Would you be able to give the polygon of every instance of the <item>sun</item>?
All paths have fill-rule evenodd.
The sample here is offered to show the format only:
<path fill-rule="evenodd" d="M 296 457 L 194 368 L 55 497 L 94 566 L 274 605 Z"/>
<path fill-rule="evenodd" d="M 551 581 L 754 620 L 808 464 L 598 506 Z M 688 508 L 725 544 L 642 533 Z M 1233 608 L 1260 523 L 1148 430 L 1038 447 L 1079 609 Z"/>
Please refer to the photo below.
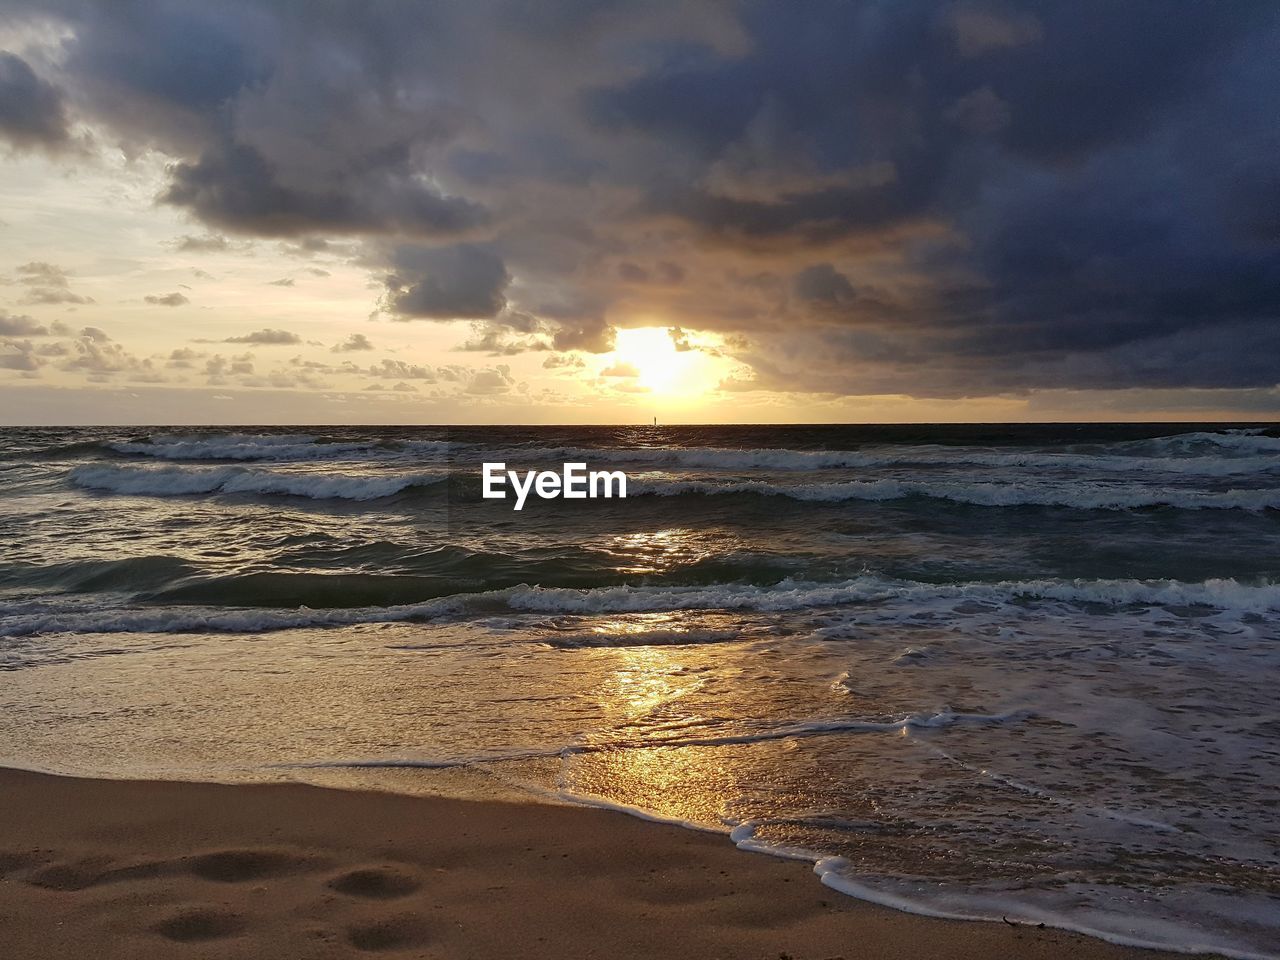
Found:
<path fill-rule="evenodd" d="M 735 362 L 723 354 L 723 342 L 717 334 L 700 331 L 691 336 L 677 327 L 659 326 L 618 327 L 613 352 L 605 357 L 595 379 L 615 397 L 630 394 L 638 401 L 643 397 L 650 403 L 658 402 L 662 410 L 684 409 L 715 393 L 720 383 L 734 371 Z"/>
<path fill-rule="evenodd" d="M 692 368 L 697 365 L 694 351 L 677 349 L 676 343 L 666 328 L 654 327 L 620 328 L 616 335 L 614 354 L 617 369 L 624 373 L 633 368 L 635 383 L 655 393 L 683 392 L 692 385 L 689 381 Z"/>

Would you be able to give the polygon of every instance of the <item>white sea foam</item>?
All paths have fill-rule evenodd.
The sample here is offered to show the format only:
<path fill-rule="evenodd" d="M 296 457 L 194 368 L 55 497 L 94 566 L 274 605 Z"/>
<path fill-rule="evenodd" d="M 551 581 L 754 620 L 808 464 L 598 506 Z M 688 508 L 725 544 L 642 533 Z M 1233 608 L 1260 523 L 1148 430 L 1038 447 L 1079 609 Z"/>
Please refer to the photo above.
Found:
<path fill-rule="evenodd" d="M 494 591 L 455 595 L 414 604 L 379 607 L 280 610 L 189 607 L 135 609 L 121 606 L 89 611 L 80 604 L 66 610 L 47 609 L 8 617 L 0 625 L 0 636 L 24 636 L 43 633 L 200 632 L 251 632 L 430 619 L 466 612 L 501 610 L 526 613 L 591 615 L 703 610 L 778 612 L 894 601 L 981 600 L 997 603 L 1027 600 L 1116 607 L 1206 608 L 1237 616 L 1280 611 L 1280 583 L 1247 584 L 1231 579 L 1186 582 L 1167 580 L 1039 580 L 934 584 L 867 576 L 827 584 L 787 580 L 771 586 L 728 584 L 697 586 L 619 586 L 578 589 L 523 585 Z"/>
<path fill-rule="evenodd" d="M 444 474 L 402 474 L 383 476 L 279 472 L 228 466 L 207 468 L 173 467 L 147 468 L 105 464 L 77 466 L 69 475 L 70 482 L 79 487 L 125 494 L 155 496 L 184 496 L 215 493 L 295 496 L 316 499 L 371 500 L 391 496 L 410 487 L 430 485 L 445 480 Z"/>
<path fill-rule="evenodd" d="M 880 878 L 874 880 L 858 878 L 848 860 L 839 856 L 814 857 L 814 870 L 824 885 L 848 896 L 913 914 L 945 919 L 1043 925 L 1101 939 L 1118 945 L 1195 954 L 1212 954 L 1243 960 L 1275 960 L 1276 954 L 1247 949 L 1225 929 L 1223 921 L 1238 904 L 1220 893 L 1206 893 L 1200 901 L 1187 904 L 1185 914 L 1196 917 L 1197 921 L 1183 922 L 1138 915 L 1118 904 L 1107 909 L 1084 904 L 1114 901 L 1114 892 L 1079 884 L 1068 884 L 1059 892 L 960 893 L 930 884 L 912 884 Z M 1261 895 L 1253 906 L 1258 921 L 1265 921 L 1269 907 Z M 774 853 L 766 843 L 747 848 L 757 852 Z M 774 855 L 790 856 L 789 850 Z"/>
<path fill-rule="evenodd" d="M 310 434 L 260 434 L 231 433 L 227 434 L 159 434 L 149 438 L 149 442 L 158 446 L 180 446 L 196 442 L 204 442 L 249 445 L 265 447 L 278 446 L 288 446 L 316 442 L 318 438 Z"/>
<path fill-rule="evenodd" d="M 788 484 L 769 481 L 667 480 L 637 478 L 628 485 L 629 496 L 660 496 L 749 494 L 780 497 L 809 502 L 884 501 L 920 497 L 988 507 L 1048 506 L 1087 510 L 1120 510 L 1159 507 L 1186 509 L 1236 509 L 1256 512 L 1280 507 L 1280 488 L 1242 489 L 1215 491 L 1078 481 L 1055 483 L 1036 481 L 998 483 L 986 481 L 911 481 L 891 479 Z"/>
<path fill-rule="evenodd" d="M 1280 453 L 1280 437 L 1266 436 L 1255 430 L 1231 430 L 1220 432 L 1200 431 L 1150 439 L 1131 441 L 1114 445 L 1119 449 L 1140 451 L 1144 454 L 1151 454 L 1159 456 L 1192 456 L 1209 454 L 1216 448 L 1228 454 Z"/>

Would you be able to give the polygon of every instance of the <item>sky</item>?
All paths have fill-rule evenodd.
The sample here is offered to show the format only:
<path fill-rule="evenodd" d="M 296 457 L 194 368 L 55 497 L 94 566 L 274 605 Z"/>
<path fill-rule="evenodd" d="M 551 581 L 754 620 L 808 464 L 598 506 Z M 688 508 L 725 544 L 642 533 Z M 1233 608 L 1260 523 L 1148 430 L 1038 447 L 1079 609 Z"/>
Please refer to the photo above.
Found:
<path fill-rule="evenodd" d="M 1270 1 L 758 2 L 219 0 L 5 0 L 0 7 L 0 423 L 588 423 L 1276 419 L 1280 412 L 1280 6 Z"/>

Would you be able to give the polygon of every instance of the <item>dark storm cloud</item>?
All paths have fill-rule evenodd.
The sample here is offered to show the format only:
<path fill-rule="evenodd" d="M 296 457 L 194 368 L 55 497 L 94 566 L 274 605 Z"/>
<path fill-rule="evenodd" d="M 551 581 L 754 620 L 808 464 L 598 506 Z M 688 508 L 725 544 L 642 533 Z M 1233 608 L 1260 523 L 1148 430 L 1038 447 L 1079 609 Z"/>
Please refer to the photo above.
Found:
<path fill-rule="evenodd" d="M 19 148 L 40 147 L 50 148 L 62 146 L 69 140 L 68 121 L 62 94 L 56 87 L 40 78 L 26 61 L 15 54 L 0 51 L 0 138 Z"/>
<path fill-rule="evenodd" d="M 419 318 L 438 319 L 470 318 L 479 319 L 496 317 L 507 305 L 505 292 L 512 279 L 503 261 L 489 250 L 469 245 L 439 248 L 401 245 L 390 254 L 395 272 L 386 277 L 384 307 L 390 314 L 401 319 Z"/>
<path fill-rule="evenodd" d="M 628 261 L 624 261 L 618 264 L 617 273 L 620 279 L 629 283 L 642 284 L 657 284 L 674 285 L 683 282 L 685 275 L 684 269 L 677 264 L 667 261 L 661 261 L 651 268 Z"/>
<path fill-rule="evenodd" d="M 194 164 L 180 163 L 173 168 L 171 185 L 161 198 L 164 202 L 190 209 L 211 225 L 266 236 L 295 236 L 318 230 L 364 234 L 387 233 L 446 237 L 465 233 L 484 223 L 487 215 L 479 205 L 458 197 L 445 196 L 422 185 L 406 171 L 394 169 L 365 172 L 358 176 L 337 170 L 323 184 L 313 187 L 291 186 L 282 170 L 253 147 L 231 143 L 203 155 Z"/>
<path fill-rule="evenodd" d="M 381 310 L 396 319 L 480 320 L 470 350 L 608 350 L 623 317 L 718 333 L 755 373 L 736 388 L 958 396 L 1054 387 L 1265 388 L 1278 381 L 1277 305 L 1280 301 L 1280 57 L 1280 8 L 1265 2 L 1200 3 L 1189 0 L 889 3 L 836 0 L 637 4 L 567 0 L 462 4 L 365 4 L 46 1 L 12 6 L 65 19 L 71 38 L 37 75 L 20 59 L 0 66 L 0 131 L 16 116 L 47 118 L 37 141 L 66 131 L 68 108 L 134 150 L 155 147 L 174 159 L 161 198 L 223 234 L 282 237 L 291 253 L 353 256 L 384 283 Z M 501 392 L 507 382 L 495 372 L 475 392 Z M 14 115 L 7 103 L 45 104 Z"/>
<path fill-rule="evenodd" d="M 803 301 L 831 306 L 852 303 L 855 298 L 855 291 L 847 277 L 838 271 L 829 262 L 809 267 L 797 273 L 793 279 L 793 289 L 796 296 Z"/>

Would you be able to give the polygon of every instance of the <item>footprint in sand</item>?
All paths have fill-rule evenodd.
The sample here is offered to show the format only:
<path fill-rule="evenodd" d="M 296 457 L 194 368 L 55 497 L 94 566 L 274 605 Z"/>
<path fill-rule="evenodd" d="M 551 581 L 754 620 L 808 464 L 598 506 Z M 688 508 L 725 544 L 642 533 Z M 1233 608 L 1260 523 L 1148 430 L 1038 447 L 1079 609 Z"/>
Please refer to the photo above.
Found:
<path fill-rule="evenodd" d="M 356 869 L 339 875 L 329 880 L 327 886 L 335 891 L 351 896 L 369 899 L 393 899 L 405 896 L 419 889 L 421 883 L 407 873 L 393 867 L 370 867 Z"/>
<path fill-rule="evenodd" d="M 25 869 L 41 861 L 41 857 L 33 851 L 0 851 L 0 879 L 6 878 L 9 873 Z"/>
<path fill-rule="evenodd" d="M 348 941 L 355 949 L 371 952 L 403 949 L 424 945 L 429 938 L 426 926 L 420 918 L 411 914 L 402 914 L 370 923 L 348 927 L 347 932 Z"/>
<path fill-rule="evenodd" d="M 206 907 L 191 907 L 183 909 L 154 925 L 151 929 L 167 939 L 178 942 L 197 942 L 224 938 L 236 935 L 244 930 L 246 925 L 244 919 L 237 914 Z"/>
<path fill-rule="evenodd" d="M 190 871 L 203 879 L 226 883 L 236 883 L 286 875 L 300 871 L 307 863 L 303 858 L 288 852 L 265 849 L 242 849 L 217 851 L 195 856 L 190 862 Z"/>
<path fill-rule="evenodd" d="M 51 890 L 66 892 L 80 891 L 99 884 L 152 878 L 161 875 L 165 870 L 165 864 L 160 862 L 147 862 L 114 866 L 108 858 L 91 858 L 79 861 L 50 863 L 30 873 L 26 881 L 29 885 Z"/>

